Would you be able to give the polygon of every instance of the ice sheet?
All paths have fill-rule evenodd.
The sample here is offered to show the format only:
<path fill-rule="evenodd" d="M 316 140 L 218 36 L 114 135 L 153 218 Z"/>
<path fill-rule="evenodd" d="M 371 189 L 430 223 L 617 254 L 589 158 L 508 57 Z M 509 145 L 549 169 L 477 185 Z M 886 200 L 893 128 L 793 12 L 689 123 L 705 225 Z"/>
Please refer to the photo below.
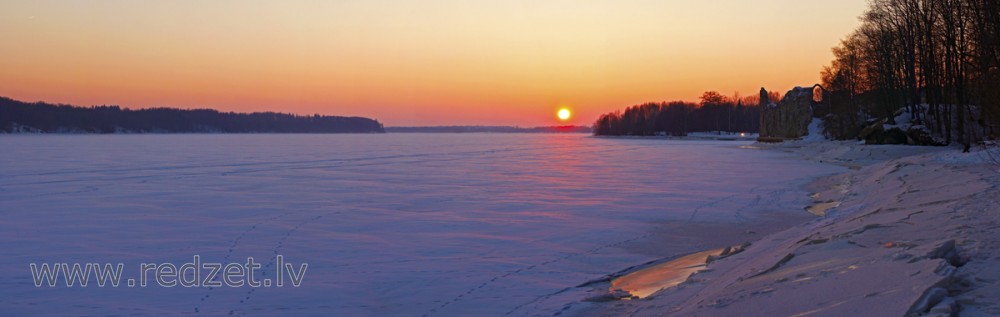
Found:
<path fill-rule="evenodd" d="M 177 315 L 327 315 L 428 316 L 552 314 L 573 299 L 555 296 L 575 285 L 634 264 L 664 256 L 689 253 L 739 242 L 730 239 L 695 237 L 680 229 L 706 225 L 722 232 L 748 232 L 754 223 L 784 219 L 801 223 L 810 197 L 800 187 L 811 179 L 843 169 L 791 158 L 789 154 L 740 148 L 749 142 L 680 141 L 595 138 L 581 135 L 431 134 L 389 134 L 377 135 L 0 135 L 0 311 L 18 315 L 48 314 L 166 316 Z M 282 254 L 287 261 L 311 265 L 300 288 L 72 287 L 34 288 L 28 263 L 67 262 L 125 262 L 125 277 L 134 276 L 141 262 L 185 263 L 198 254 L 204 261 L 243 262 L 248 256 L 273 266 L 274 254 Z"/>

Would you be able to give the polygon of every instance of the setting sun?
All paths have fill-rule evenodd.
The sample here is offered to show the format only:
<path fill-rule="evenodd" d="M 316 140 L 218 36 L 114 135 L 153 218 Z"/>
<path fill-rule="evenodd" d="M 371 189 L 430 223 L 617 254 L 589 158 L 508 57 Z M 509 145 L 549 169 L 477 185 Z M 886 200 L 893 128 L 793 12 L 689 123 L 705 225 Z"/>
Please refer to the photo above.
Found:
<path fill-rule="evenodd" d="M 309 316 L 534 316 L 538 315 L 823 316 L 1000 315 L 1000 176 L 1000 5 L 1000 0 L 546 0 L 336 0 L 146 1 L 124 0 L 0 0 L 0 121 L 0 282 L 0 312 L 0 316 L 110 315 L 128 311 L 144 315 L 239 315 L 288 312 Z"/>
<path fill-rule="evenodd" d="M 557 116 L 559 119 L 564 121 L 569 119 L 571 116 L 571 111 L 565 108 L 561 108 L 557 113 Z"/>

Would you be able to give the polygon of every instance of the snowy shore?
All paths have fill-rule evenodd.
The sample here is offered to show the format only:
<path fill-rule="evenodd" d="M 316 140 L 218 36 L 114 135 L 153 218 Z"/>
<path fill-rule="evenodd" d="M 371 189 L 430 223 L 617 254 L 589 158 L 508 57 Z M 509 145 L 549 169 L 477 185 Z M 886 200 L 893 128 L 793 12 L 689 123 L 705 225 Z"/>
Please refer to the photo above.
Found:
<path fill-rule="evenodd" d="M 709 263 L 704 271 L 694 274 L 683 283 L 646 298 L 593 304 L 583 315 L 650 316 L 918 316 L 1000 316 L 1000 254 L 997 250 L 1000 245 L 1000 212 L 999 167 L 983 152 L 963 153 L 953 148 L 860 145 L 854 142 L 808 140 L 774 145 L 759 145 L 767 149 L 794 153 L 806 159 L 849 167 L 849 172 L 820 179 L 810 186 L 821 217 L 756 241 L 743 252 Z"/>

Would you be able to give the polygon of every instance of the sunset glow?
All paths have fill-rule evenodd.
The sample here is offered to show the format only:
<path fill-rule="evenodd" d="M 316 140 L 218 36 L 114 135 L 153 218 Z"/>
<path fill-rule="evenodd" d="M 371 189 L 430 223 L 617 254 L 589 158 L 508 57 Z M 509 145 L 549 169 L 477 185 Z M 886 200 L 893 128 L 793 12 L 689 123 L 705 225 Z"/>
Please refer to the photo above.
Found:
<path fill-rule="evenodd" d="M 569 109 L 563 108 L 557 112 L 557 116 L 560 120 L 565 121 L 571 118 L 571 113 Z"/>
<path fill-rule="evenodd" d="M 445 125 L 450 124 L 551 125 L 551 104 L 573 103 L 575 115 L 564 123 L 588 125 L 601 113 L 641 102 L 668 100 L 696 100 L 704 90 L 751 95 L 764 86 L 777 90 L 817 83 L 821 67 L 831 60 L 830 48 L 856 27 L 867 0 L 817 2 L 788 0 L 637 1 L 306 1 L 21 1 L 5 2 L 0 13 L 0 36 L 7 43 L 0 53 L 0 97 L 81 105 L 117 104 L 128 107 L 216 108 L 225 111 L 274 111 L 307 114 L 355 115 L 376 118 L 388 125 Z"/>

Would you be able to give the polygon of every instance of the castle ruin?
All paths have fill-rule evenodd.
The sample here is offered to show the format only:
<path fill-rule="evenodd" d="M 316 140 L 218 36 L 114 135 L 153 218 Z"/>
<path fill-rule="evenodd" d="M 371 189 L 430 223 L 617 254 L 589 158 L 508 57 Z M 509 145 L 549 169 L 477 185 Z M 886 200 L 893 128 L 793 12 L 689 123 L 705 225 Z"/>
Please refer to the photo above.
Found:
<path fill-rule="evenodd" d="M 811 87 L 796 87 L 787 92 L 780 102 L 772 102 L 768 96 L 768 91 L 762 87 L 760 93 L 760 137 L 762 141 L 778 141 L 788 139 L 797 139 L 809 134 L 808 127 L 813 118 L 813 109 L 821 104 L 824 100 L 825 89 L 818 84 Z"/>

